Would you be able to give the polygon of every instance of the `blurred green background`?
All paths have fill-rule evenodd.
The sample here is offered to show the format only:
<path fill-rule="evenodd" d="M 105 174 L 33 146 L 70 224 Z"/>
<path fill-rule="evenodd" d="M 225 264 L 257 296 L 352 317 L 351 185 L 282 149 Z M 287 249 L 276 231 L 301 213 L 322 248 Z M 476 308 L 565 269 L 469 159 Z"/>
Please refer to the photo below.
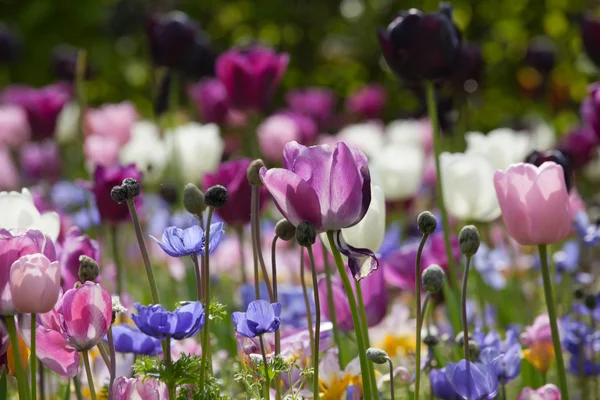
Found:
<path fill-rule="evenodd" d="M 419 108 L 418 100 L 387 70 L 378 45 L 376 29 L 387 25 L 399 10 L 415 7 L 427 11 L 436 11 L 438 1 L 346 0 L 247 0 L 169 1 L 119 0 L 3 0 L 1 20 L 19 31 L 24 41 L 20 57 L 2 72 L 2 84 L 19 82 L 39 86 L 54 81 L 51 65 L 52 51 L 57 45 L 66 44 L 86 49 L 90 61 L 99 75 L 88 84 L 89 101 L 93 104 L 131 99 L 144 112 L 151 110 L 150 89 L 150 71 L 144 21 L 148 15 L 178 9 L 189 14 L 209 35 L 216 52 L 257 40 L 289 53 L 291 61 L 274 106 L 282 106 L 284 90 L 298 87 L 325 86 L 332 88 L 341 99 L 360 86 L 374 81 L 383 84 L 390 96 L 387 112 L 389 118 L 410 114 Z M 489 130 L 512 121 L 516 117 L 536 112 L 552 120 L 560 134 L 578 121 L 578 104 L 585 95 L 587 85 L 595 79 L 596 72 L 582 51 L 578 18 L 590 4 L 583 0 L 453 0 L 455 22 L 463 32 L 463 39 L 481 45 L 485 68 L 478 90 L 469 99 L 469 118 L 459 129 Z M 546 35 L 556 47 L 556 64 L 546 76 L 525 63 L 524 58 L 531 39 Z M 465 101 L 454 103 L 458 110 L 465 107 Z"/>

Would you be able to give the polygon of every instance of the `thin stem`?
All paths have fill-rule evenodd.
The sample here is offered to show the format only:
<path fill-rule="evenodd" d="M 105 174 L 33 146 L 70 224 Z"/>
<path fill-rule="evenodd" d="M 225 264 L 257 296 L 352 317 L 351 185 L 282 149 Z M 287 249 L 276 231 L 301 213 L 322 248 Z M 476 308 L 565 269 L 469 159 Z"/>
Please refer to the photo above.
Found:
<path fill-rule="evenodd" d="M 333 295 L 332 286 L 331 272 L 328 257 L 328 251 L 324 243 L 322 241 L 322 250 L 324 261 L 326 278 L 327 288 L 327 298 L 330 317 L 329 319 L 331 320 L 334 339 L 338 349 L 338 361 L 340 369 L 343 370 L 345 365 L 344 360 L 344 348 L 342 344 L 337 320 Z"/>
<path fill-rule="evenodd" d="M 114 380 L 116 376 L 116 355 L 113 335 L 112 328 L 111 324 L 107 333 L 108 344 L 109 348 L 110 356 L 109 379 L 108 400 L 113 400 L 113 386 Z"/>
<path fill-rule="evenodd" d="M 277 274 L 276 263 L 276 245 L 278 237 L 279 236 L 275 235 L 272 242 L 271 251 L 271 259 L 272 271 L 273 287 L 274 301 L 278 302 Z M 279 356 L 280 350 L 280 341 L 281 341 L 279 328 L 275 333 L 275 357 Z M 279 400 L 281 399 L 281 380 L 279 374 L 275 378 L 276 399 Z"/>
<path fill-rule="evenodd" d="M 73 382 L 75 389 L 76 398 L 79 400 L 84 400 L 83 393 L 82 395 L 81 382 L 79 376 L 76 375 L 73 379 Z"/>
<path fill-rule="evenodd" d="M 369 338 L 368 329 L 368 324 L 366 316 L 366 312 L 360 282 L 355 280 L 355 286 L 358 306 L 359 314 L 361 321 L 361 326 L 365 343 L 365 345 L 367 348 L 371 347 Z M 376 380 L 375 376 L 374 367 L 372 363 L 367 363 L 369 370 L 369 378 L 371 381 L 372 388 L 376 388 Z M 377 399 L 378 397 L 378 393 L 375 389 L 373 393 Z"/>
<path fill-rule="evenodd" d="M 38 360 L 38 367 L 39 383 L 40 395 L 40 399 L 43 400 L 45 399 L 45 375 L 44 366 L 42 362 Z"/>
<path fill-rule="evenodd" d="M 31 399 L 37 400 L 37 374 L 36 370 L 37 366 L 36 345 L 36 313 L 31 313 L 31 337 L 30 341 L 31 347 L 30 363 L 31 377 Z"/>
<path fill-rule="evenodd" d="M 210 308 L 209 299 L 210 276 L 209 261 L 210 250 L 209 252 L 210 234 L 211 222 L 214 209 L 213 207 L 209 207 L 205 235 L 205 244 L 204 261 L 203 265 L 204 269 L 203 274 L 205 278 L 204 297 L 206 313 L 207 313 L 203 329 L 202 348 L 202 354 L 200 374 L 200 387 L 202 395 L 204 394 L 205 371 L 206 369 L 207 359 L 209 351 L 209 327 L 210 315 L 209 306 Z"/>
<path fill-rule="evenodd" d="M 149 257 L 138 216 L 134 203 L 132 199 L 127 199 L 126 202 L 128 206 L 135 230 L 137 240 L 139 245 L 143 260 L 151 292 L 152 300 L 154 304 L 160 304 L 159 296 L 158 294 L 157 287 Z"/>
<path fill-rule="evenodd" d="M 427 292 L 424 299 L 421 311 L 419 320 L 418 321 L 418 326 L 417 328 L 419 332 L 422 331 L 422 327 L 423 327 L 425 316 L 427 311 L 427 307 L 429 303 L 431 297 L 430 292 Z"/>
<path fill-rule="evenodd" d="M 429 235 L 424 233 L 419 245 L 416 257 L 415 268 L 415 287 L 416 309 L 416 314 L 418 319 L 416 333 L 416 355 L 415 388 L 415 399 L 419 399 L 420 389 L 421 367 L 420 368 L 421 354 L 421 328 L 422 324 L 421 315 L 421 258 L 423 249 Z"/>
<path fill-rule="evenodd" d="M 176 398 L 176 387 L 171 383 L 173 382 L 166 382 L 167 389 L 169 397 L 170 400 L 175 400 Z M 169 350 L 164 356 L 165 361 L 167 369 L 171 369 L 172 363 L 171 353 Z M 170 341 L 170 337 L 171 336 L 167 335 L 166 340 L 168 342 Z M 203 354 L 204 354 L 204 349 L 202 350 Z"/>
<path fill-rule="evenodd" d="M 387 360 L 389 364 L 390 382 L 390 390 L 391 400 L 395 400 L 394 389 L 394 383 L 393 368 L 393 364 L 391 358 L 387 357 Z"/>
<path fill-rule="evenodd" d="M 265 263 L 264 258 L 262 252 L 260 228 L 259 213 L 259 202 L 260 192 L 258 186 L 252 186 L 252 199 L 254 199 L 251 205 L 252 207 L 252 215 L 253 219 L 252 226 L 253 226 L 252 233 L 256 238 L 254 242 L 256 248 L 256 252 L 267 289 L 269 297 L 271 303 L 274 302 L 273 292 L 267 269 Z"/>
<path fill-rule="evenodd" d="M 304 257 L 304 248 L 300 246 L 300 276 L 301 284 L 303 292 L 305 307 L 307 311 L 307 319 L 309 338 L 311 349 L 313 352 L 315 348 L 315 340 L 313 332 L 312 316 L 310 307 L 310 303 L 308 293 L 305 276 Z M 314 353 L 313 356 L 314 359 Z"/>
<path fill-rule="evenodd" d="M 566 375 L 560 340 L 557 325 L 557 318 L 552 290 L 552 284 L 549 271 L 547 256 L 547 246 L 543 244 L 538 246 L 541 262 L 541 266 L 545 298 L 547 307 L 553 342 L 556 359 L 558 380 L 561 393 L 561 398 L 565 399 L 569 399 Z"/>
<path fill-rule="evenodd" d="M 468 361 L 470 361 L 469 352 L 469 337 L 467 315 L 467 308 L 466 304 L 468 276 L 471 261 L 471 257 L 467 255 L 465 269 L 463 277 L 462 289 L 461 302 L 461 310 L 463 330 L 463 340 L 464 358 Z"/>
<path fill-rule="evenodd" d="M 118 296 L 123 297 L 123 270 L 119 251 L 118 244 L 117 229 L 117 225 L 113 224 L 110 226 L 111 248 L 116 271 L 116 292 Z"/>
<path fill-rule="evenodd" d="M 110 371 L 110 358 L 108 353 L 103 342 L 99 342 L 97 345 L 97 347 L 105 364 L 108 370 L 109 369 Z"/>
<path fill-rule="evenodd" d="M 260 291 L 258 265 L 257 243 L 257 239 L 256 234 L 254 230 L 254 221 L 255 217 L 254 210 L 254 204 L 258 202 L 258 193 L 252 189 L 251 194 L 251 240 L 253 251 L 253 264 L 254 278 L 255 296 L 257 300 L 260 299 Z"/>
<path fill-rule="evenodd" d="M 598 385 L 598 368 L 595 362 L 596 358 L 596 353 L 594 348 L 594 344 L 591 345 L 591 359 L 594 360 L 594 365 L 592 373 L 593 373 L 593 378 L 592 376 L 594 387 L 594 398 L 597 399 L 600 394 L 600 391 Z M 592 332 L 596 332 L 597 329 L 595 319 L 593 315 L 590 315 L 590 326 Z"/>
<path fill-rule="evenodd" d="M 192 254 L 191 256 L 192 262 L 193 260 L 195 274 L 197 290 L 197 299 L 198 301 L 202 301 L 202 278 L 200 270 L 200 266 L 198 260 L 198 255 L 196 254 Z"/>
<path fill-rule="evenodd" d="M 506 384 L 503 379 L 501 382 L 501 392 L 502 392 L 501 396 L 502 400 L 506 400 Z"/>
<path fill-rule="evenodd" d="M 320 349 L 319 345 L 320 339 L 321 313 L 317 274 L 313 255 L 312 246 L 307 246 L 311 268 L 313 284 L 313 290 L 315 306 L 315 329 L 313 354 L 313 367 L 314 371 L 313 388 L 313 399 L 319 399 L 319 381 L 318 377 L 319 367 L 319 353 Z"/>
<path fill-rule="evenodd" d="M 435 157 L 436 179 L 437 203 L 440 211 L 442 222 L 445 248 L 448 261 L 448 266 L 451 284 L 454 292 L 458 284 L 449 233 L 451 233 L 444 201 L 441 180 L 441 171 L 439 158 L 442 151 L 442 147 L 436 103 L 435 98 L 435 88 L 433 82 L 425 82 L 428 112 L 433 134 L 433 140 Z"/>
<path fill-rule="evenodd" d="M 248 280 L 246 270 L 246 266 L 244 254 L 244 230 L 243 225 L 235 228 L 238 237 L 239 245 L 239 249 L 240 265 L 242 280 L 242 284 L 247 284 Z"/>
<path fill-rule="evenodd" d="M 92 400 L 96 400 L 96 394 L 93 381 L 93 377 L 91 369 L 87 350 L 82 351 L 82 356 L 85 369 L 88 382 L 88 386 L 90 391 L 90 396 Z"/>
<path fill-rule="evenodd" d="M 14 316 L 8 315 L 5 320 L 10 340 L 12 347 L 17 379 L 19 398 L 28 400 L 27 381 L 21 361 L 21 355 L 20 350 L 19 341 L 14 320 Z M 36 322 L 32 320 L 32 326 Z"/>
<path fill-rule="evenodd" d="M 356 301 L 343 261 L 339 252 L 335 245 L 332 231 L 328 231 L 327 235 L 329 242 L 336 264 L 340 276 L 347 295 L 352 316 L 358 348 L 360 365 L 363 376 L 366 376 L 369 372 L 368 361 L 366 355 L 366 347 L 363 338 L 362 331 L 360 325 L 360 319 L 356 305 Z M 364 398 L 368 400 L 373 399 L 371 388 L 370 379 L 363 379 Z"/>
<path fill-rule="evenodd" d="M 270 399 L 270 394 L 269 396 L 270 388 L 270 382 L 269 373 L 268 362 L 265 349 L 264 341 L 262 335 L 260 335 L 259 338 L 260 345 L 264 366 L 265 385 L 264 389 L 265 393 L 265 399 Z"/>

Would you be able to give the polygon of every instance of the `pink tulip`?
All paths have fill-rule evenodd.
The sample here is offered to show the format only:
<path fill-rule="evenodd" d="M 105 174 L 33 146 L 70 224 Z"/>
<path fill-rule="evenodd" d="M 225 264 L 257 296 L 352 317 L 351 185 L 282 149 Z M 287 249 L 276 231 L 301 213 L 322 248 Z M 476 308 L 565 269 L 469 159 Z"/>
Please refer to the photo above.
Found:
<path fill-rule="evenodd" d="M 529 387 L 524 388 L 516 400 L 561 400 L 561 394 L 559 388 L 552 384 L 547 384 L 535 390 Z"/>
<path fill-rule="evenodd" d="M 294 141 L 301 142 L 301 135 L 300 128 L 290 116 L 277 114 L 269 117 L 262 122 L 257 128 L 258 141 L 261 152 L 268 160 L 281 161 L 284 147 L 289 142 Z"/>
<path fill-rule="evenodd" d="M 543 342 L 548 343 L 552 343 L 552 338 L 551 333 L 550 322 L 548 314 L 542 314 L 536 318 L 531 326 L 527 326 L 524 331 L 521 335 L 521 340 L 525 346 L 530 347 L 535 343 Z"/>
<path fill-rule="evenodd" d="M 15 189 L 19 187 L 19 181 L 17 169 L 11 156 L 8 148 L 0 146 L 0 190 L 11 190 Z M 0 125 L 0 130 L 2 129 Z"/>
<path fill-rule="evenodd" d="M 511 165 L 506 171 L 498 170 L 494 176 L 494 183 L 501 210 L 504 223 L 511 236 L 521 245 L 529 245 L 550 244 L 559 242 L 567 237 L 571 229 L 571 216 L 569 202 L 569 196 L 566 186 L 562 166 L 552 162 L 545 162 L 539 167 L 529 164 L 522 163 Z"/>
<path fill-rule="evenodd" d="M 79 351 L 89 350 L 100 342 L 108 330 L 112 321 L 112 299 L 110 294 L 105 288 L 98 284 L 89 281 L 75 289 L 70 289 L 63 295 L 61 311 L 64 318 L 64 329 L 69 342 L 73 347 Z"/>
<path fill-rule="evenodd" d="M 25 255 L 21 257 L 12 264 L 10 274 L 10 288 L 14 305 L 17 310 L 22 313 L 45 313 L 50 311 L 56 303 L 59 295 L 60 287 L 60 267 L 57 261 L 52 262 L 43 254 L 38 253 L 30 255 Z"/>
<path fill-rule="evenodd" d="M 130 101 L 117 104 L 108 104 L 96 109 L 89 109 L 85 115 L 85 128 L 87 135 L 96 134 L 101 136 L 110 137 L 122 145 L 128 142 L 131 136 L 131 131 L 133 126 L 138 119 L 138 115 L 134 105 Z"/>
<path fill-rule="evenodd" d="M 145 379 L 141 377 L 135 378 L 127 378 L 122 376 L 115 379 L 113 387 L 113 400 L 131 400 L 135 399 L 154 400 L 158 400 L 169 399 L 166 385 L 154 379 Z"/>
<path fill-rule="evenodd" d="M 84 154 L 87 162 L 93 166 L 99 166 L 110 167 L 118 164 L 119 160 L 119 154 L 121 146 L 118 140 L 112 137 L 98 134 L 93 134 L 85 138 L 84 145 Z"/>
<path fill-rule="evenodd" d="M 26 111 L 21 107 L 13 105 L 4 105 L 0 107 L 0 142 L 12 147 L 16 147 L 25 142 L 30 138 L 30 129 Z"/>

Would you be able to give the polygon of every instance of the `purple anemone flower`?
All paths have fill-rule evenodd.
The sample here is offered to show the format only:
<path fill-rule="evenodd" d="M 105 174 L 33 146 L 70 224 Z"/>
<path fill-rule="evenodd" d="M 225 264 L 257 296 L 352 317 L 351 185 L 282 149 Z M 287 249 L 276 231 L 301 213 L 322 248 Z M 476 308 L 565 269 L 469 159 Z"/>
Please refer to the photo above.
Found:
<path fill-rule="evenodd" d="M 147 335 L 157 339 L 162 340 L 169 336 L 174 339 L 180 340 L 194 336 L 201 330 L 205 323 L 206 316 L 203 305 L 198 301 L 185 304 L 170 312 L 166 310 L 160 305 L 155 305 L 143 306 L 139 303 L 133 304 L 138 311 L 138 315 L 132 314 L 131 317 L 138 328 Z"/>
<path fill-rule="evenodd" d="M 205 255 L 205 233 L 200 226 L 194 225 L 186 229 L 180 229 L 174 226 L 167 228 L 163 233 L 161 242 L 153 236 L 149 236 L 155 240 L 165 253 L 173 257 L 181 257 L 196 254 Z M 223 223 L 219 223 L 211 224 L 209 250 L 211 254 L 218 246 L 224 234 Z"/>
<path fill-rule="evenodd" d="M 233 312 L 232 319 L 238 333 L 243 336 L 251 338 L 267 333 L 272 333 L 278 330 L 280 325 L 281 303 L 270 303 L 265 300 L 255 300 L 249 304 L 246 312 Z"/>
<path fill-rule="evenodd" d="M 162 348 L 160 340 L 147 335 L 134 327 L 123 324 L 113 325 L 112 330 L 113 338 L 116 352 L 139 354 L 153 356 L 162 353 Z M 107 341 L 106 336 L 104 341 Z"/>
<path fill-rule="evenodd" d="M 456 392 L 465 400 L 485 400 L 495 398 L 498 392 L 498 378 L 495 364 L 496 360 L 489 364 L 475 363 L 463 359 L 457 363 L 448 363 L 446 366 L 446 377 Z"/>
<path fill-rule="evenodd" d="M 462 400 L 462 396 L 458 395 L 448 380 L 446 376 L 446 368 L 442 368 L 440 369 L 432 369 L 430 372 L 430 377 L 433 394 L 437 397 L 443 400 Z"/>

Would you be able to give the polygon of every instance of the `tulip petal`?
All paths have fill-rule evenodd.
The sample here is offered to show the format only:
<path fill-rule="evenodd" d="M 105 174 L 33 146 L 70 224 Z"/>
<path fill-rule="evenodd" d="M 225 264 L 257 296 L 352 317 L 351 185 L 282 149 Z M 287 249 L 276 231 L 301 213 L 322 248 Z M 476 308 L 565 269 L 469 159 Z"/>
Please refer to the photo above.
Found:
<path fill-rule="evenodd" d="M 502 210 L 502 217 L 505 226 L 509 233 L 516 241 L 522 245 L 532 245 L 531 239 L 529 235 L 529 230 L 530 222 L 529 217 L 525 209 L 521 205 L 521 200 L 518 193 L 518 189 L 514 185 L 509 177 L 507 172 L 498 170 L 494 176 L 494 184 L 501 210 Z"/>
<path fill-rule="evenodd" d="M 379 262 L 375 255 L 371 250 L 367 249 L 356 248 L 348 244 L 345 240 L 341 231 L 341 230 L 334 233 L 335 240 L 335 244 L 339 251 L 348 258 L 348 266 L 356 280 L 358 281 L 368 276 L 379 267 Z"/>
<path fill-rule="evenodd" d="M 291 141 L 284 146 L 283 153 L 283 168 L 294 172 L 294 162 L 300 153 L 304 151 L 308 147 L 302 145 L 295 141 Z"/>

